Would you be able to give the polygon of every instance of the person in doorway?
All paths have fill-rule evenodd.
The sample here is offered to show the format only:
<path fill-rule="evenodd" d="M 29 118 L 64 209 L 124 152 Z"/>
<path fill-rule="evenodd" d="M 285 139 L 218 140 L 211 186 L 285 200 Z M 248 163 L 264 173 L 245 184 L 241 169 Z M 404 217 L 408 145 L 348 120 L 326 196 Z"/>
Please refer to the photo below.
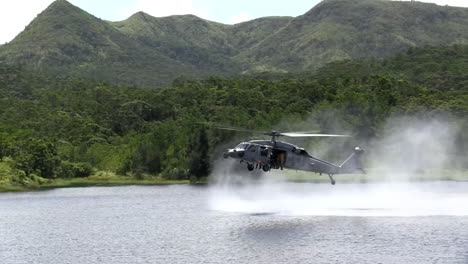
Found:
<path fill-rule="evenodd" d="M 278 152 L 278 163 L 281 170 L 283 170 L 285 162 L 285 154 L 284 152 L 280 152 L 279 154 Z"/>

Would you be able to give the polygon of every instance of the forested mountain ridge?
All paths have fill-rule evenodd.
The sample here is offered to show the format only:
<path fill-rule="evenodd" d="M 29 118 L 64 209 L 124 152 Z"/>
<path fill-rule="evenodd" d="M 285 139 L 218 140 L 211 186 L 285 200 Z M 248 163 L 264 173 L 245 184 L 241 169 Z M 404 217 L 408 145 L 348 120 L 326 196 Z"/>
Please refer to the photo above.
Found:
<path fill-rule="evenodd" d="M 381 59 L 353 60 L 346 60 L 330 63 L 316 71 L 313 76 L 326 76 L 329 78 L 337 78 L 341 76 L 349 76 L 355 78 L 373 74 L 392 74 L 419 84 L 441 91 L 468 91 L 468 72 L 466 66 L 468 59 L 468 45 L 454 45 L 448 46 L 411 48 L 404 54 L 399 54 Z"/>
<path fill-rule="evenodd" d="M 196 72 L 194 68 L 187 66 L 156 53 L 133 41 L 124 34 L 108 23 L 97 18 L 70 4 L 64 0 L 58 0 L 54 2 L 35 19 L 13 41 L 1 47 L 0 54 L 1 60 L 8 63 L 24 65 L 30 68 L 53 73 L 76 76 L 83 76 L 90 79 L 103 80 L 112 80 L 116 83 L 140 85 L 139 76 L 149 76 L 145 79 L 150 79 L 154 67 L 159 66 L 159 78 L 170 82 L 171 78 L 165 80 L 164 76 L 172 74 L 173 71 Z"/>
<path fill-rule="evenodd" d="M 367 57 L 383 57 L 414 47 L 428 45 L 447 45 L 468 43 L 468 9 L 435 5 L 426 3 L 377 0 L 325 0 L 303 15 L 296 17 L 267 17 L 232 25 L 226 25 L 202 19 L 192 15 L 174 16 L 159 18 L 140 12 L 121 22 L 108 22 L 97 18 L 63 0 L 57 0 L 46 9 L 11 42 L 0 46 L 0 62 L 24 65 L 33 69 L 66 75 L 78 76 L 120 84 L 147 87 L 165 86 L 181 74 L 190 78 L 213 75 L 226 76 L 244 73 L 269 72 L 298 72 L 317 68 L 331 61 Z"/>
<path fill-rule="evenodd" d="M 132 40 L 152 51 L 165 56 L 184 65 L 192 65 L 197 72 L 197 76 L 204 76 L 212 74 L 222 75 L 239 73 L 240 69 L 239 65 L 231 59 L 231 55 L 236 51 L 227 41 L 228 36 L 226 30 L 228 26 L 221 24 L 205 20 L 192 15 L 175 16 L 159 18 L 153 17 L 143 12 L 138 12 L 126 20 L 119 22 L 113 22 L 110 24 L 126 35 Z M 179 74 L 180 76 L 188 73 L 184 71 L 175 71 L 174 75 Z M 193 72 L 188 74 L 193 76 Z"/>
<path fill-rule="evenodd" d="M 430 45 L 435 46 L 468 43 L 468 8 L 458 8 L 418 2 L 375 0 L 325 0 L 303 15 L 295 18 L 277 33 L 270 36 L 255 48 L 243 53 L 241 57 L 255 64 L 275 65 L 288 70 L 297 70 L 314 69 L 328 62 L 344 59 L 350 59 L 364 57 L 383 57 L 404 51 L 411 47 Z"/>

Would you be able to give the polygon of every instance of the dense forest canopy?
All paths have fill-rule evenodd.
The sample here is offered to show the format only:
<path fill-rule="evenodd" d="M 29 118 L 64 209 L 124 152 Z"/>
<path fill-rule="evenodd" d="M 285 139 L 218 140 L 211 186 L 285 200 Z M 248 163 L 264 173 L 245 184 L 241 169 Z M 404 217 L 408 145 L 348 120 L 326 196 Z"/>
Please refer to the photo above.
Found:
<path fill-rule="evenodd" d="M 131 177 L 143 177 L 148 174 L 157 175 L 166 179 L 199 179 L 209 175 L 213 153 L 219 154 L 218 145 L 229 141 L 235 134 L 215 130 L 197 123 L 207 121 L 254 129 L 269 129 L 288 119 L 291 123 L 307 120 L 313 122 L 314 128 L 322 131 L 337 132 L 326 114 L 333 110 L 333 118 L 341 123 L 341 127 L 354 135 L 357 142 L 364 143 L 380 135 L 387 118 L 397 115 L 418 115 L 422 118 L 443 115 L 456 121 L 461 128 L 457 138 L 459 155 L 465 155 L 467 149 L 468 109 L 468 46 L 454 46 L 413 48 L 405 53 L 383 59 L 351 60 L 332 63 L 316 71 L 303 73 L 299 76 L 278 75 L 264 76 L 241 76 L 229 78 L 210 77 L 202 80 L 176 79 L 170 87 L 163 89 L 140 89 L 132 87 L 122 87 L 75 78 L 53 76 L 5 64 L 0 65 L 0 159 L 0 184 L 21 184 L 40 183 L 50 178 L 63 177 L 87 177 L 97 170 L 110 171 Z"/>

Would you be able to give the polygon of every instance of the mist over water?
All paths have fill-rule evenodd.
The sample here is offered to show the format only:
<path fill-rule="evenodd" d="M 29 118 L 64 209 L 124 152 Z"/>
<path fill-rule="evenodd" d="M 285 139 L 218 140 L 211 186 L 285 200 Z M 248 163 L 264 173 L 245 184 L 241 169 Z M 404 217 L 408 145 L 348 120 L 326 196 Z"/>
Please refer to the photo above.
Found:
<path fill-rule="evenodd" d="M 468 194 L 457 187 L 456 183 L 444 182 L 434 183 L 413 183 L 409 184 L 399 183 L 371 184 L 364 185 L 360 184 L 344 184 L 333 186 L 326 184 L 294 183 L 250 185 L 241 187 L 225 188 L 213 187 L 211 205 L 214 210 L 240 213 L 257 214 L 300 215 L 329 216 L 421 216 L 449 215 L 454 216 L 468 216 Z M 465 189 L 468 185 L 463 183 Z"/>
<path fill-rule="evenodd" d="M 406 181 L 420 178 L 420 175 L 432 171 L 439 171 L 446 168 L 456 167 L 464 160 L 454 155 L 456 147 L 455 143 L 455 139 L 459 129 L 455 123 L 437 119 L 425 120 L 421 120 L 414 118 L 396 118 L 388 121 L 385 127 L 383 136 L 370 144 L 370 152 L 373 152 L 368 157 L 368 166 L 378 171 L 387 181 Z"/>
<path fill-rule="evenodd" d="M 372 183 L 340 183 L 347 175 L 336 175 L 337 185 L 333 186 L 328 183 L 296 183 L 288 182 L 283 171 L 273 171 L 269 173 L 249 172 L 244 168 L 246 164 L 239 164 L 232 160 L 221 160 L 215 163 L 215 167 L 211 177 L 212 181 L 210 206 L 213 210 L 239 213 L 256 214 L 331 216 L 433 216 L 437 215 L 452 216 L 468 216 L 468 182 L 444 181 L 447 176 L 440 172 L 463 161 L 452 155 L 456 146 L 454 138 L 459 129 L 452 123 L 441 120 L 420 120 L 412 118 L 400 118 L 390 120 L 385 127 L 384 135 L 368 144 L 367 155 L 364 161 L 370 169 L 370 174 L 361 177 L 370 179 Z M 311 178 L 328 176 L 310 173 Z"/>

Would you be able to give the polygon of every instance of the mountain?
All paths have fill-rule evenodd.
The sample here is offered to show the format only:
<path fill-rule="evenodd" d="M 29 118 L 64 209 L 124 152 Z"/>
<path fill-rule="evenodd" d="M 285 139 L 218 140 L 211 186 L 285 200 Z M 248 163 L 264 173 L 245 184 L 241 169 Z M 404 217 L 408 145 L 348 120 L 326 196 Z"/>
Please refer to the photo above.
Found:
<path fill-rule="evenodd" d="M 416 46 L 462 44 L 468 43 L 468 8 L 443 7 L 434 4 L 379 0 L 325 0 L 303 15 L 295 18 L 290 23 L 275 34 L 270 36 L 254 48 L 243 52 L 239 57 L 253 64 L 262 65 L 270 65 L 294 71 L 313 69 L 331 61 L 364 57 L 382 57 L 394 54 Z"/>
<path fill-rule="evenodd" d="M 3 46 L 0 53 L 3 62 L 19 64 L 45 71 L 83 76 L 89 78 L 131 85 L 144 85 L 153 84 L 158 85 L 172 81 L 174 72 L 191 72 L 198 74 L 197 69 L 159 54 L 131 39 L 125 34 L 106 22 L 91 15 L 63 0 L 57 0 L 44 11 L 11 42 Z M 153 74 L 156 67 L 158 72 L 157 77 Z"/>
<path fill-rule="evenodd" d="M 388 56 L 412 47 L 434 45 L 468 44 L 468 9 L 435 5 L 426 3 L 379 0 L 325 0 L 303 15 L 296 17 L 267 17 L 232 25 L 227 25 L 202 19 L 192 15 L 174 16 L 155 18 L 141 11 L 121 22 L 108 22 L 95 17 L 63 0 L 57 0 L 39 15 L 12 41 L 0 47 L 0 62 L 23 65 L 27 67 L 64 75 L 73 75 L 127 85 L 153 87 L 167 85 L 175 78 L 182 75 L 193 78 L 214 75 L 228 76 L 243 73 L 268 72 L 297 72 L 315 69 L 329 62 L 353 58 Z"/>
<path fill-rule="evenodd" d="M 234 52 L 234 48 L 228 43 L 226 29 L 229 26 L 205 20 L 192 15 L 163 17 L 164 18 L 155 18 L 143 12 L 139 12 L 124 21 L 109 23 L 132 40 L 149 49 L 154 53 L 161 54 L 171 59 L 182 63 L 185 65 L 191 65 L 195 67 L 199 74 L 205 75 L 214 74 L 233 74 L 239 72 L 239 68 L 236 62 L 232 60 L 231 56 Z"/>

